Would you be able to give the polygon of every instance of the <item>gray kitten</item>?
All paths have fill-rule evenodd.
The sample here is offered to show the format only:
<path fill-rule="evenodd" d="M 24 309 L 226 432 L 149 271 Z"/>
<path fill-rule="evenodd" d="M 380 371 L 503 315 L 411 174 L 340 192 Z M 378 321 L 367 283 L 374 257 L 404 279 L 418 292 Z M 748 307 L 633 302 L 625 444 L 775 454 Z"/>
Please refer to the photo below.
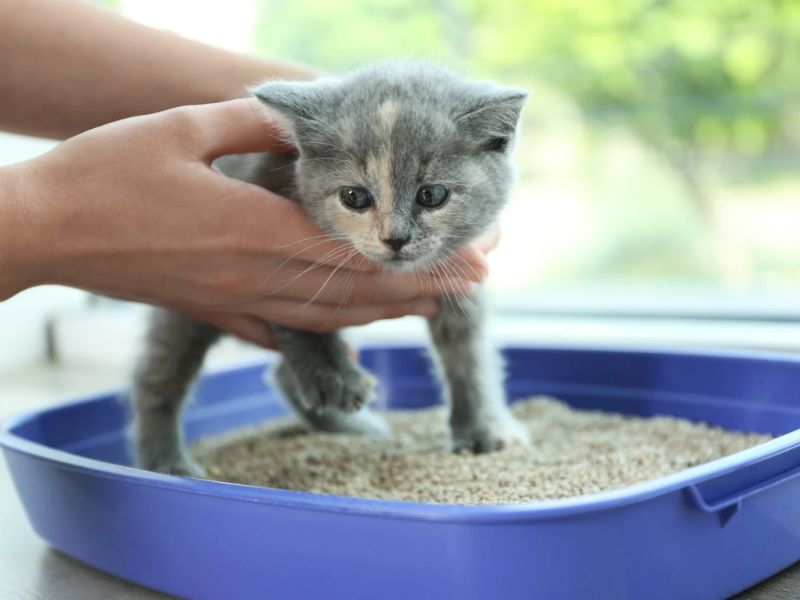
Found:
<path fill-rule="evenodd" d="M 307 82 L 271 81 L 253 89 L 254 94 L 285 121 L 299 154 L 296 158 L 272 154 L 229 156 L 218 162 L 224 173 L 278 192 L 301 204 L 315 224 L 338 239 L 344 237 L 363 255 L 394 270 L 423 270 L 442 262 L 490 227 L 507 200 L 513 179 L 511 152 L 526 92 L 462 78 L 440 67 L 420 62 L 388 62 L 365 68 L 344 76 Z M 449 402 L 453 449 L 487 453 L 513 442 L 526 443 L 526 434 L 507 410 L 500 357 L 487 341 L 482 294 L 478 292 L 453 302 L 442 301 L 439 313 L 429 320 L 435 355 Z M 183 401 L 208 349 L 222 334 L 217 328 L 171 312 L 157 309 L 150 325 L 147 348 L 137 368 L 132 394 L 135 408 L 135 448 L 138 467 L 176 474 L 203 475 L 184 447 L 179 420 Z M 374 379 L 351 359 L 339 333 L 315 334 L 271 324 L 283 358 L 275 370 L 275 381 L 305 424 L 317 430 L 381 434 L 389 430 L 380 415 L 366 408 L 373 397 Z"/>

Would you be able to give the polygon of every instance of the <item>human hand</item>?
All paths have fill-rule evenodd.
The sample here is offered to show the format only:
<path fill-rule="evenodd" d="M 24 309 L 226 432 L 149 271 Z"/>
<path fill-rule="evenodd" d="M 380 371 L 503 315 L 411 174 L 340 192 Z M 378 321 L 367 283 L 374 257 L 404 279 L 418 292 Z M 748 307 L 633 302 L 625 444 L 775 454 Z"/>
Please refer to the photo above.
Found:
<path fill-rule="evenodd" d="M 281 133 L 252 100 L 236 100 L 224 103 L 186 107 L 112 123 L 71 138 L 47 154 L 6 170 L 13 190 L 2 207 L 9 233 L 0 243 L 1 263 L 12 275 L 0 292 L 0 298 L 37 284 L 59 283 L 118 298 L 157 304 L 213 323 L 260 345 L 272 345 L 266 320 L 296 328 L 320 332 L 410 314 L 430 315 L 436 311 L 436 299 L 442 292 L 463 292 L 485 277 L 488 265 L 478 244 L 466 248 L 454 259 L 450 275 L 386 272 L 365 260 L 347 260 L 346 247 L 323 236 L 298 205 L 258 187 L 228 178 L 211 168 L 212 161 L 225 154 L 284 150 Z"/>

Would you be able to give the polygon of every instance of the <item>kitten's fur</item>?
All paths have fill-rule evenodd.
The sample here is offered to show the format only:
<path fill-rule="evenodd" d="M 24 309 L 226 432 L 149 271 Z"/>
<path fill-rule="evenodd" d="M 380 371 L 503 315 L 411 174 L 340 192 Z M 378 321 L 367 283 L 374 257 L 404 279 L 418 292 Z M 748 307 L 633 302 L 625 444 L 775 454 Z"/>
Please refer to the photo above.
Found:
<path fill-rule="evenodd" d="M 298 158 L 268 154 L 227 157 L 219 162 L 223 172 L 276 191 L 300 203 L 319 228 L 340 238 L 344 235 L 362 255 L 399 270 L 423 270 L 443 261 L 491 226 L 506 201 L 513 178 L 510 154 L 526 92 L 464 79 L 431 64 L 390 62 L 369 67 L 342 77 L 306 82 L 270 81 L 254 89 L 254 94 L 285 120 L 298 151 Z M 452 448 L 481 452 L 493 451 L 510 442 L 526 443 L 525 435 L 506 407 L 500 359 L 486 338 L 482 295 L 478 292 L 457 302 L 442 301 L 440 312 L 429 321 L 436 357 L 451 408 Z M 199 475 L 203 472 L 184 449 L 179 421 L 182 403 L 207 351 L 222 333 L 211 326 L 165 310 L 154 312 L 146 350 L 137 369 L 134 386 L 136 461 L 140 467 L 176 474 Z M 388 431 L 381 417 L 367 408 L 373 394 L 374 379 L 352 360 L 338 333 L 318 335 L 271 324 L 283 358 L 275 372 L 276 381 L 301 418 L 315 429 L 379 434 Z M 376 205 L 364 211 L 349 210 L 339 199 L 339 189 L 347 185 L 369 189 Z M 449 188 L 449 200 L 439 208 L 422 208 L 414 200 L 422 184 L 443 184 Z M 398 255 L 387 248 L 382 239 L 411 237 Z"/>

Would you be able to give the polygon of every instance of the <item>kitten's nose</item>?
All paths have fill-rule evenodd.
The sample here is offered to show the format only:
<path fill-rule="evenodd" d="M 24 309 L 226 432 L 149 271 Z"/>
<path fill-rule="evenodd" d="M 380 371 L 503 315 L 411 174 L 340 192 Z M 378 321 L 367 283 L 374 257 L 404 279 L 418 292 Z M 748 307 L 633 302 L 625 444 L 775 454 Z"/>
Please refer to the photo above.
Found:
<path fill-rule="evenodd" d="M 394 251 L 399 252 L 403 246 L 407 244 L 410 240 L 410 236 L 390 238 L 386 238 L 382 240 L 384 244 Z"/>

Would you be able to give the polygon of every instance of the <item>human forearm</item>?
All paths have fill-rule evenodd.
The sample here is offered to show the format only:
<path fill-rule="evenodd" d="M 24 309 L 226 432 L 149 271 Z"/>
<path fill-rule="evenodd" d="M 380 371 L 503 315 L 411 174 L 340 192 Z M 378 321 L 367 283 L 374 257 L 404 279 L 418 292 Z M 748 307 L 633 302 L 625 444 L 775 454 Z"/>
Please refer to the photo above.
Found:
<path fill-rule="evenodd" d="M 3 105 L 0 111 L 0 129 L 31 135 L 63 139 L 99 125 L 133 115 L 148 114 L 180 105 L 216 102 L 239 95 L 245 86 L 267 78 L 304 78 L 313 76 L 313 72 L 305 67 L 233 53 L 135 23 L 101 7 L 79 0 L 3 0 L 0 4 L 0 83 Z"/>
<path fill-rule="evenodd" d="M 48 246 L 49 242 L 42 240 L 36 241 L 38 227 L 35 206 L 29 202 L 24 191 L 24 177 L 22 173 L 25 167 L 23 164 L 0 168 L 0 302 L 27 288 L 41 283 L 41 251 Z"/>

